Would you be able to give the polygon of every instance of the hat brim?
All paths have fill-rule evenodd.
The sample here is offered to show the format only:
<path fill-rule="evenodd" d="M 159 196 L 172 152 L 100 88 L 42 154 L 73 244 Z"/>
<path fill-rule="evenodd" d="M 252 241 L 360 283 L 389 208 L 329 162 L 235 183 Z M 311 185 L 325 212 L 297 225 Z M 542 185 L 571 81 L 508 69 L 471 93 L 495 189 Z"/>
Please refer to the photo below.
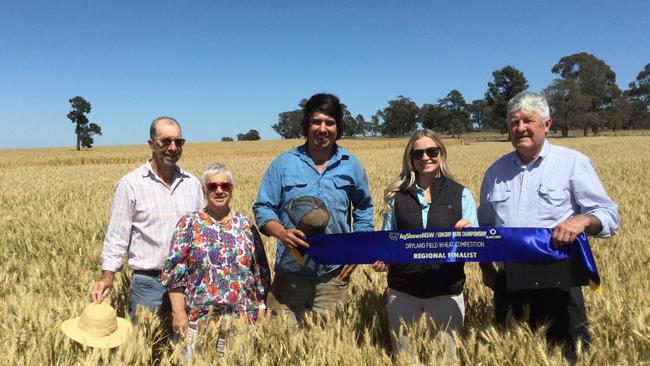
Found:
<path fill-rule="evenodd" d="M 66 335 L 75 341 L 83 345 L 98 348 L 113 348 L 118 346 L 126 340 L 132 328 L 132 326 L 130 322 L 122 318 L 117 317 L 117 329 L 111 334 L 107 336 L 101 337 L 94 336 L 79 328 L 80 317 L 76 317 L 68 320 L 61 324 L 61 331 Z"/>

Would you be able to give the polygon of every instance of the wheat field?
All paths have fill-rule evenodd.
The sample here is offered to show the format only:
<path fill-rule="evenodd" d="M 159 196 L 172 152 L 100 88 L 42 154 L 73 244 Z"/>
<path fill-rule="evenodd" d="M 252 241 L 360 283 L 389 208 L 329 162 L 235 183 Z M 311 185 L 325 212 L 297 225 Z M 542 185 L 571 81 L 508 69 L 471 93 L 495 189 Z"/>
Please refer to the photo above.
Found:
<path fill-rule="evenodd" d="M 0 301 L 0 365 L 78 364 L 82 365 L 111 364 L 148 365 L 155 363 L 176 364 L 180 349 L 171 345 L 166 329 L 153 314 L 143 312 L 127 343 L 114 350 L 85 349 L 68 340 L 58 329 L 62 321 L 80 314 L 87 303 L 89 288 L 99 274 L 99 258 L 115 184 L 120 177 L 144 162 L 151 155 L 143 139 L 141 146 L 101 147 L 79 153 L 68 148 L 0 150 L 0 216 L 2 227 L 0 234 Z M 279 318 L 270 318 L 255 327 L 233 320 L 229 346 L 222 358 L 217 359 L 212 347 L 206 347 L 195 355 L 193 364 L 316 365 L 409 365 L 417 358 L 425 364 L 502 365 L 552 365 L 564 362 L 558 349 L 547 350 L 543 334 L 518 325 L 506 330 L 495 328 L 492 322 L 491 291 L 481 285 L 478 266 L 470 263 L 467 267 L 465 330 L 456 336 L 457 355 L 448 354 L 445 340 L 430 340 L 422 323 L 410 332 L 415 353 L 392 358 L 384 304 L 385 274 L 373 272 L 368 266 L 360 266 L 351 278 L 351 301 L 345 306 L 345 316 L 334 316 L 323 324 L 309 318 L 302 328 L 294 329 Z M 649 228 L 650 136 L 562 139 L 552 139 L 553 143 L 577 149 L 590 157 L 610 196 L 618 203 L 622 224 L 619 234 L 609 240 L 592 239 L 591 243 L 603 282 L 602 295 L 583 289 L 593 340 L 591 352 L 579 354 L 578 365 L 627 365 L 650 364 L 650 251 Z M 207 165 L 216 161 L 228 164 L 234 172 L 236 185 L 231 206 L 249 216 L 262 174 L 274 157 L 303 141 L 228 142 L 186 144 L 180 166 L 198 176 Z M 380 210 L 382 190 L 398 172 L 405 139 L 372 139 L 368 140 L 341 140 L 340 144 L 357 156 L 365 167 L 375 205 L 375 228 L 381 225 Z M 459 182 L 465 185 L 477 196 L 483 173 L 492 162 L 511 148 L 508 142 L 463 143 L 460 139 L 448 140 L 450 169 Z M 128 270 L 116 277 L 116 286 L 109 300 L 121 317 L 128 313 L 128 287 L 130 275 Z M 269 263 L 273 264 L 275 242 L 265 237 Z M 209 327 L 204 339 L 213 340 L 217 327 Z"/>

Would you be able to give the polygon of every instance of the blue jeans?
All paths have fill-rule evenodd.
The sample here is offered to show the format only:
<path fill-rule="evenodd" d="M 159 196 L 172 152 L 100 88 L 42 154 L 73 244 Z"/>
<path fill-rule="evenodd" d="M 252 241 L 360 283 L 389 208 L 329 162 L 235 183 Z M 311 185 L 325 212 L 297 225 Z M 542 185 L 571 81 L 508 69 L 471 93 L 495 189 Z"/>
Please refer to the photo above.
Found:
<path fill-rule="evenodd" d="M 142 306 L 152 310 L 158 310 L 159 315 L 165 315 L 171 308 L 169 297 L 166 289 L 161 283 L 160 279 L 157 277 L 147 275 L 137 274 L 134 273 L 131 280 L 130 295 L 130 301 L 129 308 L 131 320 L 135 321 L 136 310 L 137 306 Z"/>

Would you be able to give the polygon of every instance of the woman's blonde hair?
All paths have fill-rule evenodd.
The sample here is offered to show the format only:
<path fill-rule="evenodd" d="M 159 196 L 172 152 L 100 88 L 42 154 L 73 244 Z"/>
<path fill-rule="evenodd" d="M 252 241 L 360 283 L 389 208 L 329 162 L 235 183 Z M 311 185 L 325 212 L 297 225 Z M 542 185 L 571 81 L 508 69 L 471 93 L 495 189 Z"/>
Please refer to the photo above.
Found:
<path fill-rule="evenodd" d="M 392 210 L 391 201 L 397 191 L 410 189 L 415 183 L 417 174 L 410 156 L 411 151 L 415 142 L 419 139 L 425 137 L 429 138 L 434 141 L 440 150 L 439 154 L 440 158 L 440 175 L 447 178 L 452 178 L 446 161 L 447 157 L 446 147 L 439 136 L 429 129 L 423 129 L 414 133 L 410 138 L 404 150 L 402 161 L 402 170 L 398 177 L 391 182 L 384 191 L 384 200 L 381 212 L 382 215 Z"/>

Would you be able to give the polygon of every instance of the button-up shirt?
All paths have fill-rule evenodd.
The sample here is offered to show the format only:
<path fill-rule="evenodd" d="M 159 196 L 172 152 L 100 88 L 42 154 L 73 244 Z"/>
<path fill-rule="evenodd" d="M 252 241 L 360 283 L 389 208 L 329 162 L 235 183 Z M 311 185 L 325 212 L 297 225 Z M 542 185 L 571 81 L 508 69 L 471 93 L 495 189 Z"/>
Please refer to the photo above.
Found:
<path fill-rule="evenodd" d="M 462 219 L 470 222 L 473 227 L 478 226 L 476 203 L 470 191 L 466 188 L 464 188 L 461 197 L 461 205 Z M 429 209 L 431 205 L 431 202 L 426 202 L 425 193 L 424 189 L 415 184 L 417 197 L 421 207 L 421 211 L 423 227 L 427 227 Z M 383 220 L 382 229 L 383 231 L 393 230 L 397 227 L 394 208 L 384 214 Z M 392 201 L 389 206 L 394 207 Z"/>
<path fill-rule="evenodd" d="M 620 220 L 617 211 L 617 205 L 610 199 L 596 173 L 590 159 L 575 150 L 550 144 L 546 139 L 538 157 L 528 164 L 523 164 L 515 151 L 507 154 L 495 162 L 485 173 L 481 188 L 478 215 L 480 226 L 511 227 L 536 227 L 553 228 L 570 217 L 579 214 L 589 214 L 598 218 L 602 225 L 602 231 L 595 236 L 608 237 L 615 234 L 619 227 Z"/>
<path fill-rule="evenodd" d="M 112 206 L 110 219 L 101 256 L 101 269 L 116 272 L 121 268 L 123 255 L 128 251 L 128 265 L 135 270 L 160 270 L 169 253 L 172 235 L 179 219 L 187 213 L 197 211 L 203 207 L 204 201 L 200 182 L 190 174 L 177 167 L 170 188 L 166 185 L 162 179 L 155 174 L 148 162 L 121 178 L 117 184 Z"/>
<path fill-rule="evenodd" d="M 335 153 L 320 174 L 307 152 L 305 144 L 280 155 L 270 165 L 263 177 L 253 209 L 258 227 L 262 228 L 271 220 L 279 221 L 285 228 L 295 228 L 288 217 L 287 206 L 292 199 L 303 196 L 316 196 L 324 202 L 330 213 L 330 219 L 325 233 L 346 233 L 351 231 L 350 218 L 352 218 L 354 231 L 360 232 L 374 230 L 373 219 L 373 205 L 365 172 L 358 160 L 344 149 L 335 145 Z M 339 265 L 317 265 L 307 254 L 303 268 L 299 265 L 284 245 L 278 240 L 274 270 L 301 277 L 317 277 L 338 269 Z"/>

